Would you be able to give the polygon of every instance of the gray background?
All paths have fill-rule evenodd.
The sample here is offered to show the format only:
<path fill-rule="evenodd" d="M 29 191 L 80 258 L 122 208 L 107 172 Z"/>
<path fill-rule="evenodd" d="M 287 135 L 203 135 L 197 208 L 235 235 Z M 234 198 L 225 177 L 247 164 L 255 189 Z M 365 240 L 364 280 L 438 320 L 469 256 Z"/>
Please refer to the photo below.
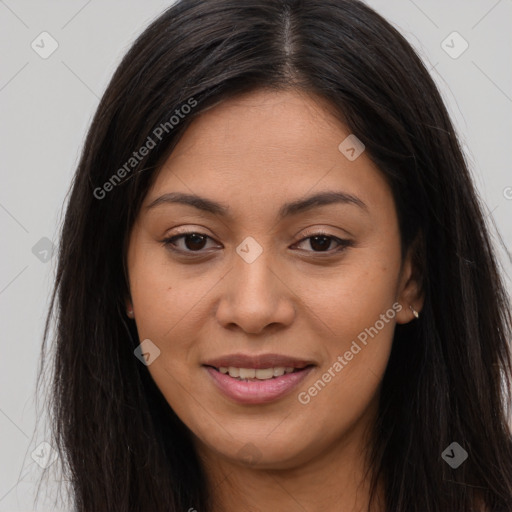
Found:
<path fill-rule="evenodd" d="M 0 67 L 1 155 L 0 223 L 2 240 L 0 279 L 0 307 L 2 323 L 2 355 L 0 362 L 0 511 L 36 510 L 31 496 L 43 470 L 31 455 L 34 451 L 45 460 L 52 450 L 39 445 L 48 437 L 41 428 L 35 430 L 38 411 L 35 400 L 35 383 L 43 325 L 56 259 L 51 257 L 51 241 L 56 243 L 62 208 L 87 129 L 100 97 L 121 57 L 144 27 L 172 2 L 160 0 L 120 1 L 107 0 L 37 1 L 0 0 L 0 43 L 2 58 Z M 511 140 L 512 126 L 512 81 L 510 61 L 512 46 L 512 0 L 393 0 L 372 0 L 367 2 L 393 24 L 419 52 L 439 87 L 463 144 L 479 191 L 509 251 L 512 246 L 511 210 L 512 206 Z M 30 46 L 38 44 L 40 52 L 50 49 L 50 40 L 40 33 L 47 31 L 58 44 L 57 50 L 45 60 Z M 459 57 L 453 58 L 463 47 L 464 41 L 448 35 L 456 30 L 470 46 Z M 507 276 L 511 273 L 505 250 L 498 248 Z M 41 503 L 37 510 L 50 510 L 52 505 Z"/>

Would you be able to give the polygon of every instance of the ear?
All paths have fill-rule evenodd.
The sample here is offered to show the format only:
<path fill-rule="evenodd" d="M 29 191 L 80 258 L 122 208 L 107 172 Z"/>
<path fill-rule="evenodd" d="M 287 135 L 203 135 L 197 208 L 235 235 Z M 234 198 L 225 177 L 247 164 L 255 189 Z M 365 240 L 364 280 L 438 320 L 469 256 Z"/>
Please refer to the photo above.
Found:
<path fill-rule="evenodd" d="M 402 309 L 396 314 L 397 323 L 404 324 L 416 319 L 413 309 L 418 313 L 420 313 L 424 303 L 423 277 L 424 269 L 422 254 L 423 254 L 423 240 L 420 233 L 409 247 L 402 266 L 397 295 L 397 301 L 402 305 Z"/>
<path fill-rule="evenodd" d="M 128 296 L 125 301 L 126 311 L 127 316 L 130 318 L 134 318 L 134 314 L 133 305 L 130 298 Z"/>

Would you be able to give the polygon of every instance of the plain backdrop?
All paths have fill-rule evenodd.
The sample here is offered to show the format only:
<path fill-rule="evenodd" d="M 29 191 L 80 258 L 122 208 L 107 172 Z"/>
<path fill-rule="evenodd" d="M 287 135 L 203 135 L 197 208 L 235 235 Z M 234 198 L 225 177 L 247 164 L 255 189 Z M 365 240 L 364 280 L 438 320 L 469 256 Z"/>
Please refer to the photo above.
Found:
<path fill-rule="evenodd" d="M 0 225 L 1 229 L 0 306 L 2 325 L 0 368 L 0 511 L 35 511 L 32 496 L 42 469 L 33 453 L 51 457 L 51 448 L 45 445 L 45 432 L 36 431 L 35 384 L 45 315 L 56 261 L 51 248 L 56 243 L 63 205 L 78 159 L 86 131 L 101 96 L 116 66 L 137 35 L 172 2 L 160 0 L 80 0 L 56 1 L 0 0 L 0 64 L 1 152 Z M 494 221 L 505 243 L 498 248 L 506 273 L 511 274 L 506 250 L 512 248 L 512 175 L 511 171 L 512 93 L 511 55 L 512 51 L 512 0 L 368 0 L 368 4 L 389 20 L 418 51 L 440 89 L 464 147 L 478 189 L 486 205 L 489 219 Z M 38 510 L 52 510 L 52 505 L 40 504 Z"/>

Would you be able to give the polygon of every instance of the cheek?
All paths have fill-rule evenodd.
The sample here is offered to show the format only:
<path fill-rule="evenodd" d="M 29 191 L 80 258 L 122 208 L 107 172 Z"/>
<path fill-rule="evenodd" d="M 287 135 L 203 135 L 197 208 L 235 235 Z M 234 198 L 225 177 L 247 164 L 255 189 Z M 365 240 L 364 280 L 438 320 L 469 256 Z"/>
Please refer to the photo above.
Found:
<path fill-rule="evenodd" d="M 189 266 L 185 271 L 161 258 L 161 254 L 153 253 L 153 257 L 147 252 L 144 258 L 139 258 L 132 267 L 131 293 L 135 312 L 138 335 L 140 340 L 150 339 L 160 350 L 159 356 L 146 368 L 169 404 L 180 418 L 187 424 L 199 424 L 202 428 L 215 430 L 211 416 L 205 413 L 200 404 L 201 393 L 197 388 L 195 381 L 196 375 L 190 370 L 197 365 L 199 344 L 199 327 L 204 322 L 208 293 L 219 279 L 210 274 L 196 275 Z"/>
<path fill-rule="evenodd" d="M 164 250 L 160 248 L 143 250 L 133 251 L 130 268 L 130 286 L 139 340 L 150 339 L 160 350 L 159 356 L 147 367 L 150 373 L 167 400 L 179 412 L 183 401 L 190 403 L 189 393 L 195 393 L 194 377 L 190 370 L 197 367 L 200 357 L 201 339 L 205 337 L 205 320 L 212 317 L 210 298 L 213 291 L 222 278 L 222 272 L 209 269 L 205 266 L 186 265 L 173 263 Z"/>
<path fill-rule="evenodd" d="M 387 365 L 392 344 L 397 312 L 403 307 L 395 301 L 400 269 L 400 256 L 398 244 L 360 250 L 353 258 L 347 258 L 328 282 L 321 287 L 310 287 L 306 302 L 309 309 L 317 314 L 318 324 L 326 327 L 322 341 L 324 365 L 317 374 L 312 387 L 300 389 L 304 394 L 299 402 L 319 412 L 336 404 L 335 410 L 329 421 L 336 423 L 350 421 L 346 411 L 350 411 L 350 417 L 355 418 L 367 407 L 377 390 Z M 311 282 L 319 282 L 312 277 Z"/>
<path fill-rule="evenodd" d="M 341 432 L 349 432 L 377 403 L 379 387 L 388 363 L 392 345 L 395 324 L 396 310 L 400 308 L 394 301 L 393 287 L 388 285 L 385 278 L 378 284 L 374 281 L 362 288 L 358 275 L 354 273 L 344 281 L 345 288 L 336 297 L 338 302 L 334 306 L 330 296 L 325 298 L 323 321 L 329 325 L 330 335 L 323 339 L 324 353 L 324 363 L 307 385 L 298 389 L 296 398 L 301 408 L 300 417 L 304 418 L 304 423 L 309 424 L 308 418 L 317 418 L 317 433 L 322 432 L 321 436 L 315 438 L 313 445 L 319 449 L 325 444 L 335 441 Z M 321 299 L 318 303 L 315 307 L 320 306 Z"/>
<path fill-rule="evenodd" d="M 379 330 L 391 330 L 395 315 L 392 307 L 396 300 L 397 286 L 400 270 L 399 253 L 390 248 L 387 258 L 379 258 L 377 251 L 356 251 L 326 278 L 320 279 L 312 274 L 307 281 L 303 281 L 301 295 L 305 303 L 332 336 L 333 344 L 332 348 L 341 349 L 348 339 L 354 339 L 362 332 L 374 325 L 387 310 L 392 309 L 387 319 L 393 321 L 378 324 Z"/>
<path fill-rule="evenodd" d="M 134 256 L 130 272 L 130 284 L 138 331 L 140 339 L 149 338 L 163 342 L 169 338 L 176 339 L 179 346 L 181 339 L 184 344 L 189 337 L 179 337 L 174 334 L 182 330 L 187 326 L 194 325 L 197 321 L 208 293 L 220 279 L 218 272 L 210 272 L 204 267 L 189 265 L 180 265 L 172 262 L 163 248 L 155 248 Z M 190 329 L 189 334 L 194 331 Z"/>

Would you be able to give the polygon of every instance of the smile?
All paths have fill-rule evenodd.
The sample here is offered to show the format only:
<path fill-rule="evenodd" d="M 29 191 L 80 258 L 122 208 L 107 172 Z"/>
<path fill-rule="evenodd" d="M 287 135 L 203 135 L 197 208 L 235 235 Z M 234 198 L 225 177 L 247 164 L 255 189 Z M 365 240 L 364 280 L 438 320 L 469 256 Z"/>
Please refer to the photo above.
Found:
<path fill-rule="evenodd" d="M 251 380 L 266 380 L 275 378 L 290 373 L 300 371 L 292 367 L 278 367 L 262 369 L 229 367 L 221 367 L 216 369 L 225 374 L 229 374 L 230 377 L 248 381 Z"/>
<path fill-rule="evenodd" d="M 276 401 L 287 395 L 304 380 L 316 365 L 304 360 L 299 360 L 277 355 L 266 355 L 257 357 L 240 355 L 234 355 L 212 361 L 202 365 L 215 387 L 223 396 L 239 404 L 264 404 Z"/>

